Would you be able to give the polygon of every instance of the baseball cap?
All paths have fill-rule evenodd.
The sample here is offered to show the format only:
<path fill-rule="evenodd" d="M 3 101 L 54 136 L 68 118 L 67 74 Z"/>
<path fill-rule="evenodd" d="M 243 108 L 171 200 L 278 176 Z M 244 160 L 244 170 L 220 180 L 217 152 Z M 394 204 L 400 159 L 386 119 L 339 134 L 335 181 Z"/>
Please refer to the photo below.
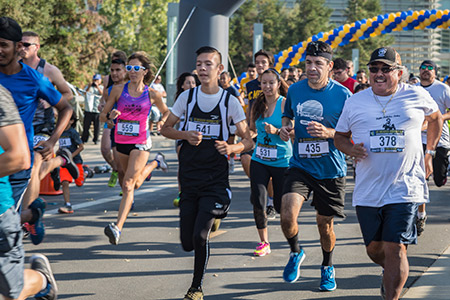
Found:
<path fill-rule="evenodd" d="M 421 63 L 421 67 L 423 65 L 429 65 L 433 66 L 433 68 L 437 70 L 437 66 L 436 63 L 435 63 L 431 60 L 425 60 Z"/>
<path fill-rule="evenodd" d="M 377 49 L 371 54 L 371 55 L 369 63 L 366 65 L 369 65 L 376 62 L 381 62 L 386 64 L 390 66 L 400 66 L 401 64 L 401 60 L 400 56 L 396 50 L 394 48 L 390 47 L 382 47 Z"/>
<path fill-rule="evenodd" d="M 0 38 L 1 38 L 15 42 L 20 42 L 22 39 L 22 30 L 20 26 L 14 19 L 7 17 L 1 17 L 0 20 Z"/>
<path fill-rule="evenodd" d="M 101 80 L 101 75 L 100 74 L 96 74 L 93 76 L 93 80 Z"/>

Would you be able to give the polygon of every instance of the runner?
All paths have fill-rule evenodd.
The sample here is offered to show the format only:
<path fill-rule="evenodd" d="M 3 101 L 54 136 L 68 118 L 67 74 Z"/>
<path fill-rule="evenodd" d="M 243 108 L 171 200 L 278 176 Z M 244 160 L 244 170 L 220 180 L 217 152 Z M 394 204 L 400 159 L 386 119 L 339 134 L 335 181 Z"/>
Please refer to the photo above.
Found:
<path fill-rule="evenodd" d="M 58 120 L 52 134 L 47 140 L 43 140 L 36 144 L 34 148 L 42 155 L 43 160 L 50 160 L 54 154 L 53 149 L 61 134 L 64 130 L 71 116 L 73 111 L 70 105 L 43 75 L 18 60 L 18 56 L 19 52 L 22 48 L 22 30 L 15 20 L 4 16 L 0 20 L 0 83 L 9 90 L 17 106 L 27 134 L 28 144 L 31 154 L 31 161 L 34 161 L 33 144 L 34 135 L 32 123 L 36 109 L 41 97 L 58 110 Z M 41 220 L 45 206 L 44 201 L 36 203 L 39 205 L 32 206 L 33 210 L 27 211 L 28 215 L 21 218 L 29 220 L 33 243 L 37 244 L 41 242 L 44 235 L 44 228 Z M 27 187 L 31 173 L 31 168 L 11 175 L 9 178 L 13 191 L 13 197 L 16 203 L 16 208 L 20 211 L 24 192 Z M 62 164 L 70 168 L 74 167 L 69 157 L 65 157 L 61 156 Z"/>
<path fill-rule="evenodd" d="M 417 243 L 417 234 L 415 224 L 418 204 L 428 201 L 428 188 L 425 180 L 433 172 L 432 161 L 442 128 L 442 117 L 435 102 L 426 91 L 421 88 L 399 82 L 402 75 L 400 55 L 392 48 L 385 47 L 374 50 L 369 61 L 370 81 L 372 88 L 359 92 L 347 101 L 336 128 L 335 142 L 338 149 L 357 159 L 356 170 L 357 174 L 353 196 L 353 201 L 369 258 L 384 269 L 380 293 L 383 299 L 399 299 L 403 287 L 407 279 L 409 270 L 407 255 L 407 245 Z M 428 121 L 427 142 L 427 150 L 424 158 L 421 140 L 421 128 L 424 118 Z"/>
<path fill-rule="evenodd" d="M 264 256 L 271 252 L 268 235 L 266 206 L 267 204 L 267 188 L 270 180 L 272 177 L 274 192 L 273 202 L 276 211 L 280 213 L 282 192 L 284 180 L 284 176 L 289 164 L 289 160 L 292 155 L 292 147 L 290 141 L 284 141 L 280 139 L 279 134 L 281 123 L 288 87 L 277 71 L 273 69 L 269 69 L 264 71 L 261 77 L 261 81 L 262 93 L 255 99 L 252 107 L 250 127 L 252 131 L 257 132 L 257 137 L 256 148 L 253 154 L 250 166 L 250 170 L 251 194 L 250 199 L 253 206 L 253 212 L 258 233 L 261 241 L 254 252 L 254 256 Z"/>
<path fill-rule="evenodd" d="M 154 67 L 144 52 L 137 52 L 130 56 L 126 67 L 130 81 L 122 85 L 114 85 L 100 116 L 102 121 L 112 120 L 116 119 L 115 136 L 116 147 L 119 154 L 120 163 L 125 171 L 122 187 L 123 194 L 116 224 L 111 223 L 106 226 L 104 231 L 111 244 L 118 245 L 122 229 L 134 200 L 134 190 L 140 187 L 146 178 L 155 169 L 167 170 L 167 165 L 163 154 L 158 153 L 153 161 L 147 164 L 151 143 L 148 119 L 152 104 L 156 105 L 163 114 L 163 120 L 167 119 L 168 108 L 162 101 L 160 93 L 147 86 L 154 77 L 153 71 Z M 117 109 L 112 108 L 117 102 Z"/>
<path fill-rule="evenodd" d="M 347 63 L 344 59 L 340 58 L 338 58 L 334 60 L 333 71 L 333 76 L 334 80 L 335 80 L 341 84 L 346 87 L 353 93 L 355 88 L 358 84 L 358 81 L 357 81 L 350 76 L 349 75 L 349 66 L 348 68 Z"/>
<path fill-rule="evenodd" d="M 244 99 L 245 106 L 244 107 L 244 111 L 246 111 L 248 107 L 248 99 L 246 85 L 249 82 L 257 78 L 258 74 L 254 63 L 249 63 L 247 66 L 246 78 L 245 76 L 239 83 L 240 88 L 239 91 Z"/>
<path fill-rule="evenodd" d="M 310 42 L 306 50 L 306 73 L 308 78 L 293 85 L 289 89 L 287 97 L 280 136 L 283 140 L 288 141 L 290 132 L 295 129 L 295 136 L 293 152 L 285 182 L 281 208 L 281 227 L 291 249 L 290 259 L 284 270 L 283 277 L 286 282 L 294 282 L 300 277 L 300 265 L 305 258 L 305 253 L 298 243 L 298 225 L 297 220 L 304 201 L 308 199 L 310 194 L 314 191 L 311 204 L 316 210 L 316 219 L 319 232 L 323 258 L 321 269 L 321 281 L 319 289 L 323 291 L 332 291 L 336 289 L 335 270 L 332 261 L 332 257 L 336 241 L 333 225 L 335 216 L 345 218 L 344 209 L 346 165 L 344 154 L 337 150 L 333 143 L 334 129 L 346 100 L 351 94 L 348 89 L 328 77 L 333 68 L 332 53 L 331 46 L 323 42 Z"/>
<path fill-rule="evenodd" d="M 183 140 L 179 156 L 179 180 L 181 189 L 180 212 L 180 233 L 182 246 L 185 251 L 195 251 L 194 268 L 194 275 L 192 283 L 184 299 L 203 299 L 202 283 L 209 256 L 209 234 L 216 218 L 224 218 L 227 214 L 231 199 L 231 193 L 228 177 L 228 165 L 226 156 L 232 153 L 238 153 L 253 146 L 247 126 L 245 114 L 238 100 L 219 87 L 218 82 L 219 75 L 224 70 L 220 52 L 214 48 L 206 46 L 197 50 L 196 68 L 201 82 L 201 86 L 182 93 L 176 101 L 168 118 L 161 131 L 164 136 L 173 139 Z M 232 119 L 236 125 L 237 132 L 242 138 L 241 142 L 231 145 L 227 144 L 229 132 L 229 124 Z M 186 122 L 181 130 L 176 130 L 174 126 L 184 114 Z"/>
<path fill-rule="evenodd" d="M 258 76 L 257 78 L 251 81 L 246 84 L 246 88 L 248 101 L 248 107 L 246 111 L 247 119 L 248 123 L 250 123 L 250 114 L 252 107 L 253 100 L 255 100 L 261 92 L 261 76 L 269 67 L 273 66 L 273 59 L 272 54 L 262 49 L 257 52 L 254 55 L 256 69 Z M 276 212 L 273 205 L 273 189 L 272 182 L 269 182 L 268 189 L 268 198 L 266 212 L 269 219 L 275 219 L 276 215 Z M 241 153 L 240 156 L 241 164 L 247 176 L 250 178 L 250 166 L 251 158 L 253 154 L 253 150 Z M 256 132 L 250 131 L 254 142 L 256 142 Z"/>
<path fill-rule="evenodd" d="M 450 143 L 449 128 L 446 121 L 450 119 L 450 112 L 447 111 L 450 107 L 450 87 L 436 79 L 438 70 L 437 64 L 430 60 L 424 60 L 420 67 L 420 80 L 418 85 L 426 89 L 437 104 L 440 111 L 443 116 L 444 125 L 442 129 L 442 133 L 437 146 L 435 155 L 432 160 L 433 166 L 433 180 L 437 187 L 440 187 L 446 184 L 449 161 L 448 157 L 450 153 Z M 425 207 L 425 202 L 418 207 L 417 228 L 417 235 L 420 236 L 424 231 L 427 218 Z M 427 124 L 425 120 L 422 130 L 422 140 L 424 152 L 427 148 L 427 130 L 426 132 Z"/>
<path fill-rule="evenodd" d="M 0 250 L 1 254 L 0 261 L 0 294 L 7 299 L 25 299 L 33 295 L 37 299 L 57 299 L 57 287 L 47 258 L 40 254 L 31 256 L 31 269 L 24 270 L 24 251 L 22 241 L 22 233 L 19 214 L 15 208 L 15 201 L 12 194 L 12 190 L 7 176 L 30 167 L 30 153 L 27 147 L 22 146 L 27 143 L 27 138 L 23 124 L 14 101 L 10 94 L 4 87 L 0 85 L 0 137 L 0 163 L 2 167 L 0 171 L 0 192 L 2 196 L 0 202 L 0 234 L 2 238 Z M 4 18 L 0 18 L 0 27 L 5 28 Z M 0 49 L 3 49 L 4 39 L 0 37 Z"/>
<path fill-rule="evenodd" d="M 120 163 L 114 137 L 115 124 L 113 120 L 108 120 L 105 124 L 103 131 L 101 142 L 101 152 L 103 157 L 112 168 L 112 172 L 108 184 L 109 187 L 115 187 L 118 179 L 120 186 L 122 186 L 124 171 Z M 110 68 L 110 74 L 107 81 L 107 88 L 104 89 L 99 110 L 102 110 L 112 89 L 113 85 L 120 85 L 126 83 L 126 71 L 125 64 L 126 58 L 123 59 L 116 57 L 116 51 L 112 57 L 113 57 Z M 121 54 L 123 51 L 117 51 Z"/>

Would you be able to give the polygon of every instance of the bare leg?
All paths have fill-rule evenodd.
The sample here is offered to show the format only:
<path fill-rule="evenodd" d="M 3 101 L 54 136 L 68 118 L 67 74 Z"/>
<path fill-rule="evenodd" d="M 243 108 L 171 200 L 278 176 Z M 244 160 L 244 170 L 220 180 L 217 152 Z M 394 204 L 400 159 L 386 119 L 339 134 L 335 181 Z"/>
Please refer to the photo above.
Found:
<path fill-rule="evenodd" d="M 125 173 L 124 169 L 120 161 L 119 154 L 119 153 L 115 147 L 112 148 L 113 152 L 114 160 L 115 161 L 118 174 L 119 183 L 122 188 L 123 180 Z"/>
<path fill-rule="evenodd" d="M 61 166 L 64 162 L 63 159 L 59 156 L 57 156 L 47 161 L 45 161 L 43 162 L 39 172 L 39 178 L 40 180 L 44 179 L 46 175 L 47 175 L 56 168 Z"/>
<path fill-rule="evenodd" d="M 149 152 L 146 151 L 132 150 L 129 156 L 121 153 L 119 153 L 120 161 L 121 165 L 125 168 L 125 175 L 122 187 L 123 194 L 119 209 L 119 211 L 116 225 L 119 229 L 121 231 L 125 222 L 132 205 L 134 198 L 134 191 L 137 179 L 141 175 L 149 156 Z"/>
<path fill-rule="evenodd" d="M 294 237 L 298 232 L 298 224 L 297 219 L 299 215 L 302 205 L 305 199 L 300 194 L 294 193 L 288 193 L 283 195 L 282 199 L 280 216 L 281 218 L 281 225 L 284 236 L 288 239 Z"/>
<path fill-rule="evenodd" d="M 22 200 L 22 210 L 26 210 L 29 206 L 35 199 L 39 197 L 40 188 L 40 184 L 39 171 L 43 162 L 43 159 L 41 154 L 37 152 L 34 152 L 34 159 L 30 180 Z M 26 223 L 29 220 L 25 220 Z"/>
<path fill-rule="evenodd" d="M 419 204 L 418 211 L 418 212 L 422 212 L 421 213 L 425 212 L 426 206 L 426 204 L 424 203 L 420 205 Z"/>
<path fill-rule="evenodd" d="M 65 203 L 70 203 L 70 194 L 69 183 L 68 181 L 64 181 L 61 183 L 62 187 L 63 195 Z"/>
<path fill-rule="evenodd" d="M 141 175 L 137 178 L 135 186 L 135 189 L 138 189 L 142 185 L 144 181 L 153 171 L 153 170 L 157 168 L 158 164 L 155 160 L 154 160 L 149 163 L 147 163 L 142 171 Z"/>
<path fill-rule="evenodd" d="M 268 198 L 269 197 L 273 198 L 274 193 L 273 188 L 272 178 L 271 177 L 267 187 L 268 194 Z"/>
<path fill-rule="evenodd" d="M 241 164 L 248 178 L 250 178 L 250 168 L 251 156 L 247 154 L 243 155 L 241 155 L 240 160 L 241 160 Z"/>
<path fill-rule="evenodd" d="M 269 243 L 268 234 L 268 229 L 266 228 L 262 229 L 257 229 L 259 237 L 260 237 L 261 242 L 264 242 Z"/>
<path fill-rule="evenodd" d="M 324 216 L 317 214 L 316 217 L 319 232 L 320 236 L 320 242 L 323 250 L 327 251 L 325 252 L 330 252 L 334 249 L 336 241 L 336 237 L 334 232 L 333 221 L 333 216 Z"/>
<path fill-rule="evenodd" d="M 19 297 L 16 299 L 20 300 L 24 300 L 40 292 L 42 287 L 44 283 L 44 277 L 38 272 L 34 270 L 29 269 L 25 269 L 24 272 L 24 286 Z M 14 300 L 13 299 L 5 297 L 5 299 L 12 300 Z"/>

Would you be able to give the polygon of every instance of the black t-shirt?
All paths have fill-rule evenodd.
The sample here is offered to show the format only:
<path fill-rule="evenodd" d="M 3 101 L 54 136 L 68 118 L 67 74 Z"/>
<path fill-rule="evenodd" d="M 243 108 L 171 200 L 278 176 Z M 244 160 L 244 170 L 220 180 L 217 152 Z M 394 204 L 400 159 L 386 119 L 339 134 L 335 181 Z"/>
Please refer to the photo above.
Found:
<path fill-rule="evenodd" d="M 262 91 L 261 88 L 261 84 L 259 80 L 258 79 L 254 79 L 246 84 L 247 94 L 247 96 L 249 104 L 248 111 L 251 111 L 253 99 L 254 101 L 259 95 Z"/>
<path fill-rule="evenodd" d="M 69 128 L 69 129 L 63 132 L 59 140 L 60 148 L 68 148 L 71 153 L 72 153 L 77 150 L 78 146 L 79 145 L 83 143 L 80 137 L 78 132 L 73 128 Z M 80 154 L 79 154 L 72 158 L 76 164 L 81 164 L 84 162 L 83 161 Z"/>

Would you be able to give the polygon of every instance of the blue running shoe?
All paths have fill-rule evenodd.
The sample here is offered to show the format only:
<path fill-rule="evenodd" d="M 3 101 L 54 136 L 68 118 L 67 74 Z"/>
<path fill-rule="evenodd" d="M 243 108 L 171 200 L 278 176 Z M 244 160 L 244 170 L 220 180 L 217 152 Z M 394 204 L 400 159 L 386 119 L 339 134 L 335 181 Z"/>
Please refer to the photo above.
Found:
<path fill-rule="evenodd" d="M 335 271 L 334 266 L 321 266 L 321 281 L 320 285 L 319 290 L 324 291 L 334 291 L 337 287 L 335 279 Z"/>
<path fill-rule="evenodd" d="M 290 258 L 284 270 L 283 275 L 283 279 L 287 282 L 292 283 L 298 280 L 298 279 L 300 275 L 300 266 L 303 261 L 305 258 L 305 253 L 303 249 L 301 249 L 300 253 L 292 252 L 290 254 Z"/>
<path fill-rule="evenodd" d="M 33 244 L 36 245 L 40 244 L 44 238 L 45 234 L 45 229 L 42 220 L 45 210 L 46 206 L 46 202 L 41 198 L 37 198 L 29 207 L 31 209 L 37 212 L 38 214 L 38 218 L 33 224 L 27 223 L 23 224 L 29 232 L 30 234 L 30 238 Z"/>

